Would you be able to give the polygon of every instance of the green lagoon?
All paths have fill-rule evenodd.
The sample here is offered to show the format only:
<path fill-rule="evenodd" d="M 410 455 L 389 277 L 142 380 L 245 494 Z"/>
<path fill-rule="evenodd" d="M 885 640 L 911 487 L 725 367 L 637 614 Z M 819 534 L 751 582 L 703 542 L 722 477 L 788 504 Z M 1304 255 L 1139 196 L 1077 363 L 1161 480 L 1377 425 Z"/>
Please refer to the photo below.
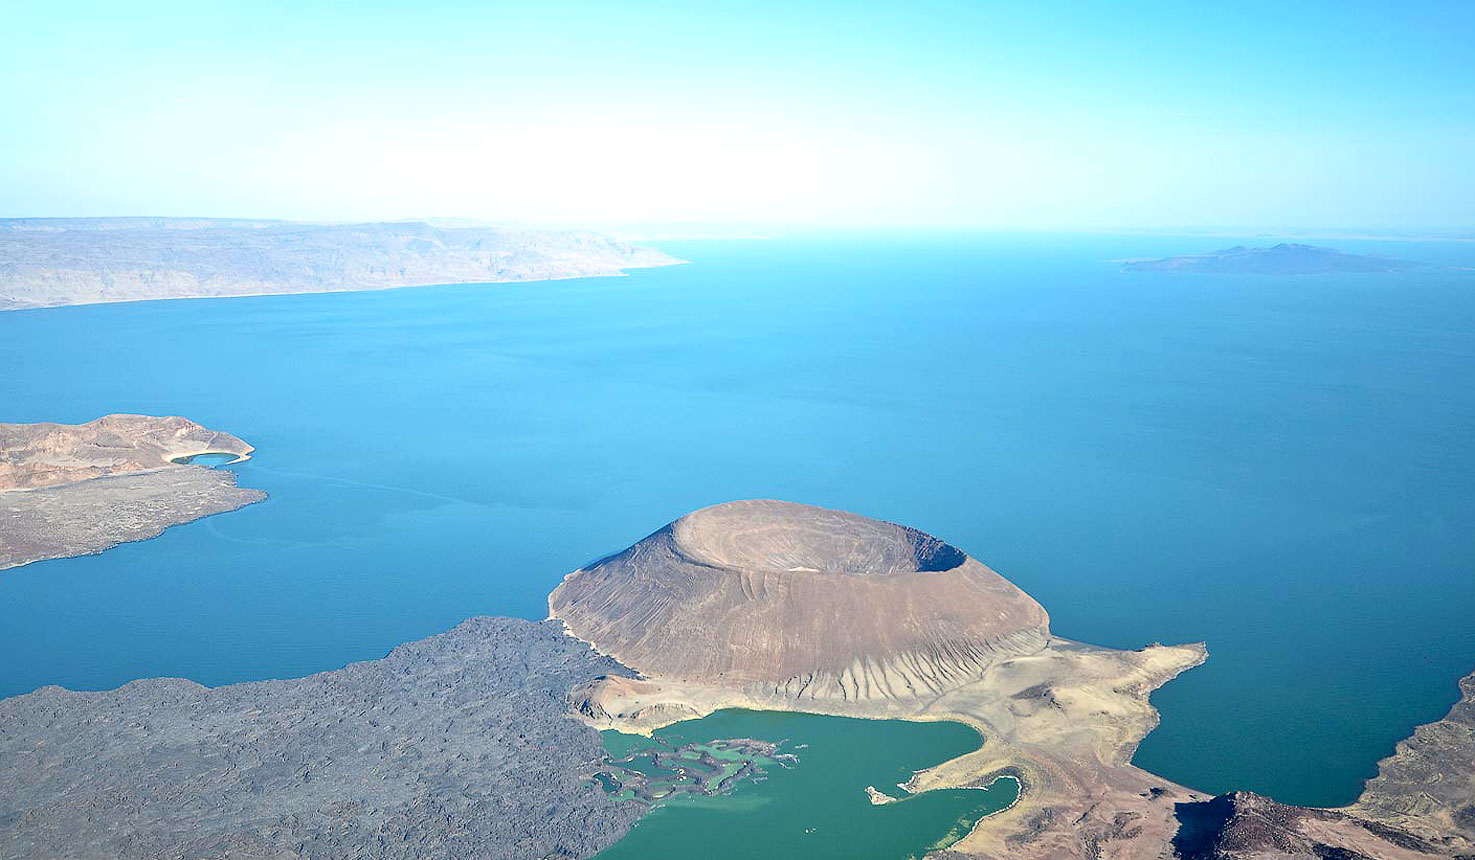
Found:
<path fill-rule="evenodd" d="M 673 860 L 698 856 L 712 860 L 791 857 L 812 860 L 916 857 L 962 838 L 980 818 L 1011 806 L 1017 795 L 1017 782 L 1004 777 L 985 789 L 956 789 L 909 795 L 897 787 L 915 772 L 979 748 L 980 736 L 960 723 L 854 719 L 795 713 L 723 710 L 699 720 L 678 723 L 656 731 L 652 739 L 605 731 L 605 747 L 615 761 L 637 756 L 629 765 L 658 781 L 679 782 L 688 778 L 673 767 L 662 774 L 645 750 L 683 751 L 693 759 L 701 750 L 741 766 L 719 740 L 754 740 L 778 744 L 772 755 L 735 758 L 753 762 L 759 774 L 733 780 L 716 796 L 693 791 L 668 794 L 626 837 L 599 855 L 599 860 Z M 876 806 L 865 793 L 870 785 L 900 801 Z"/>

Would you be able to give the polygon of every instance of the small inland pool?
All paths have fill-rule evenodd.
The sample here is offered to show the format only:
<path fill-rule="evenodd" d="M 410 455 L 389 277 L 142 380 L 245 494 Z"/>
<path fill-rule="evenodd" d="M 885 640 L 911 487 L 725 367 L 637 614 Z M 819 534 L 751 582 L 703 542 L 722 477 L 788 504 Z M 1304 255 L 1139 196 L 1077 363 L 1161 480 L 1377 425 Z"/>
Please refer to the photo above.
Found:
<path fill-rule="evenodd" d="M 807 860 L 907 860 L 947 846 L 966 835 L 980 818 L 1009 807 L 1017 797 L 1018 782 L 1006 776 L 984 789 L 951 789 L 908 795 L 897 787 L 914 773 L 979 748 L 981 736 L 960 723 L 857 719 L 782 712 L 723 710 L 702 719 L 673 724 L 646 738 L 609 731 L 602 733 L 610 761 L 598 780 L 603 789 L 628 802 L 652 802 L 654 807 L 624 838 L 597 856 L 599 860 L 741 860 L 776 857 L 803 857 Z M 899 801 L 874 805 L 865 791 L 869 785 Z"/>
<path fill-rule="evenodd" d="M 239 459 L 239 455 L 233 453 L 213 452 L 207 452 L 170 459 L 172 463 L 212 467 L 234 463 Z"/>

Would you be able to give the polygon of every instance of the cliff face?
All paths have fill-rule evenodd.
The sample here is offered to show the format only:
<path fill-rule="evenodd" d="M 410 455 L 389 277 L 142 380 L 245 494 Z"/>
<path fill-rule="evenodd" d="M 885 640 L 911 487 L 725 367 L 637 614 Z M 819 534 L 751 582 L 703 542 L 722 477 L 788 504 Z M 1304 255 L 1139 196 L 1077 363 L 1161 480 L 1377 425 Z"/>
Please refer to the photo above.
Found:
<path fill-rule="evenodd" d="M 48 423 L 26 424 L 0 424 L 0 491 L 49 487 L 105 476 L 167 467 L 176 459 L 209 452 L 233 454 L 245 460 L 254 448 L 228 432 L 210 430 L 186 418 L 115 414 L 77 425 Z"/>
<path fill-rule="evenodd" d="M 784 502 L 748 501 L 721 505 L 686 516 L 619 554 L 569 575 L 550 597 L 550 611 L 574 634 L 646 673 L 676 680 L 721 679 L 725 684 L 747 685 L 794 698 L 852 700 L 932 697 L 977 679 L 987 666 L 1005 657 L 1039 651 L 1048 639 L 1047 613 L 1026 594 L 963 552 L 916 530 L 855 515 Z"/>
<path fill-rule="evenodd" d="M 135 219 L 0 219 L 0 309 L 153 299 L 363 290 L 434 284 L 495 282 L 614 275 L 628 268 L 669 265 L 680 261 L 653 249 L 631 245 L 597 233 L 486 228 L 438 228 L 419 222 L 317 225 L 282 222 L 139 218 Z"/>

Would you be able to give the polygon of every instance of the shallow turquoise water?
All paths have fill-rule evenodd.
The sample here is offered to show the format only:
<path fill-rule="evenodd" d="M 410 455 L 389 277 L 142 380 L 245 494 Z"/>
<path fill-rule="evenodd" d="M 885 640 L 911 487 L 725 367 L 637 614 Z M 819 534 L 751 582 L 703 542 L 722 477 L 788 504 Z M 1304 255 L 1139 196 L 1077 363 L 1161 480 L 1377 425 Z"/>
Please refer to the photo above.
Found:
<path fill-rule="evenodd" d="M 801 857 L 807 860 L 845 860 L 918 857 L 951 832 L 956 840 L 984 815 L 1009 807 L 1017 795 L 1017 783 L 1006 778 L 986 789 L 943 790 L 908 796 L 897 787 L 918 771 L 979 748 L 979 734 L 962 724 L 866 720 L 787 713 L 728 710 L 657 730 L 656 737 L 676 745 L 728 738 L 752 738 L 783 743 L 780 751 L 797 755 L 800 761 L 790 768 L 767 766 L 762 782 L 739 784 L 730 794 L 712 797 L 682 794 L 660 804 L 620 841 L 599 855 L 599 860 L 680 860 L 696 856 L 716 860 Z M 903 801 L 874 806 L 864 791 L 868 785 Z M 616 735 L 606 745 L 622 756 L 632 749 L 629 737 Z"/>
<path fill-rule="evenodd" d="M 93 557 L 45 562 L 0 574 L 0 695 L 51 683 L 99 689 L 144 676 L 181 675 L 207 683 L 299 675 L 371 657 L 480 613 L 544 617 L 546 594 L 566 571 L 636 540 L 683 512 L 733 498 L 774 497 L 837 507 L 920 526 L 983 559 L 1044 602 L 1060 635 L 1113 646 L 1207 639 L 1212 659 L 1156 694 L 1165 722 L 1140 749 L 1139 763 L 1200 789 L 1252 788 L 1294 803 L 1341 803 L 1412 725 L 1439 717 L 1456 696 L 1455 679 L 1475 667 L 1475 448 L 1475 279 L 1468 273 L 1276 279 L 1123 274 L 1104 260 L 1212 248 L 1242 240 L 1151 237 L 896 237 L 670 245 L 694 264 L 611 279 L 69 308 L 0 314 L 0 421 L 83 421 L 111 411 L 180 414 L 241 436 L 260 450 L 233 470 L 272 499 Z M 1475 265 L 1475 245 L 1367 245 L 1391 255 Z"/>
<path fill-rule="evenodd" d="M 217 466 L 232 463 L 239 458 L 234 454 L 211 452 L 176 458 L 175 462 L 186 464 L 209 466 Z"/>

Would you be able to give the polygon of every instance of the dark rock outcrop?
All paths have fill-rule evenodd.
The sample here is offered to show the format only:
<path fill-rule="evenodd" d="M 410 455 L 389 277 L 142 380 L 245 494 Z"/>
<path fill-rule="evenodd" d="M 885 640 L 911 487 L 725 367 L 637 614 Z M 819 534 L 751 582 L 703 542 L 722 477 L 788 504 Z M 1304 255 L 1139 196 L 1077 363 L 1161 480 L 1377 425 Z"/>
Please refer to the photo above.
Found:
<path fill-rule="evenodd" d="M 98 478 L 78 483 L 30 491 L 0 492 L 0 570 L 44 560 L 96 554 L 122 543 L 158 537 L 167 527 L 234 510 L 266 499 L 266 492 L 237 486 L 233 472 L 196 466 L 175 466 L 166 469 Z"/>
<path fill-rule="evenodd" d="M 0 702 L 0 856 L 8 858 L 418 858 L 579 858 L 593 855 L 619 838 L 646 807 L 612 800 L 590 779 L 604 759 L 598 733 L 569 717 L 568 689 L 602 675 L 629 672 L 548 623 L 479 617 L 440 635 L 398 647 L 385 658 L 299 679 L 246 683 L 211 689 L 180 679 L 141 680 L 104 693 L 73 692 L 53 687 Z"/>

